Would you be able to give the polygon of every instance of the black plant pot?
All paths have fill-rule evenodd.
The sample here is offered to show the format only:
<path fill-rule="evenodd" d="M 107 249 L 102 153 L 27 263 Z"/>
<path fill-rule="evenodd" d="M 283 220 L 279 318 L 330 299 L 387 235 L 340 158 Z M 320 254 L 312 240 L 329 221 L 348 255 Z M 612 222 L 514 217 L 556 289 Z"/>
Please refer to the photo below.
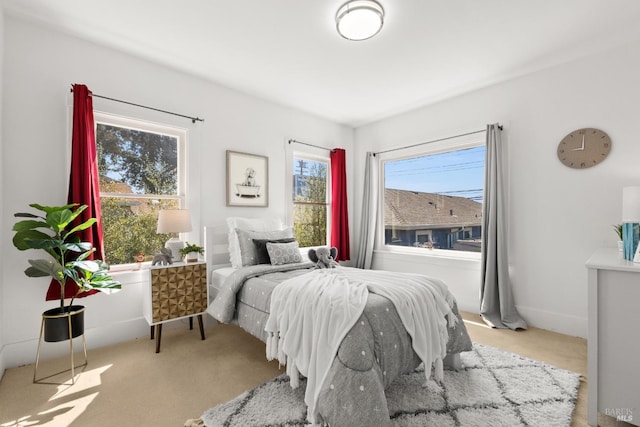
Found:
<path fill-rule="evenodd" d="M 45 311 L 42 315 L 44 323 L 44 342 L 58 342 L 70 339 L 70 329 L 71 331 L 71 338 L 75 338 L 84 334 L 84 315 L 85 307 L 80 305 L 74 305 L 61 308 L 59 307 Z M 69 326 L 69 321 L 71 326 Z"/>

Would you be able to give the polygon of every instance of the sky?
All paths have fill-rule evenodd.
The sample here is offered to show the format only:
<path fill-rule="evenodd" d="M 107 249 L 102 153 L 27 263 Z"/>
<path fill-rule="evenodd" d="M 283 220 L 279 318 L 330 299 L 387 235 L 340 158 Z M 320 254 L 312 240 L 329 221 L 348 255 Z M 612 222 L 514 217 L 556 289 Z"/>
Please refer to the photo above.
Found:
<path fill-rule="evenodd" d="M 484 179 L 485 145 L 472 148 L 394 161 L 386 161 L 384 169 L 385 188 L 444 194 L 454 196 L 471 198 L 482 203 Z"/>

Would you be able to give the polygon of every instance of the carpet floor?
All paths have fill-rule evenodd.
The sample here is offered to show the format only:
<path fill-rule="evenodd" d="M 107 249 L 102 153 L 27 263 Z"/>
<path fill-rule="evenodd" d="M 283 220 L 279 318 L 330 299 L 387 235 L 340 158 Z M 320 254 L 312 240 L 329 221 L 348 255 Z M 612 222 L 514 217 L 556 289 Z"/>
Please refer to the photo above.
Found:
<path fill-rule="evenodd" d="M 423 387 L 425 376 L 422 365 L 412 373 L 402 376 L 387 389 L 387 402 L 393 426 L 401 427 L 425 426 L 448 427 L 520 426 L 541 427 L 570 427 L 577 397 L 580 375 L 575 373 L 491 347 L 474 343 L 474 350 L 461 355 L 463 369 L 456 371 L 445 371 L 444 381 L 440 385 L 432 381 Z M 207 427 L 238 426 L 251 427 L 281 425 L 292 426 L 306 426 L 306 408 L 304 401 L 304 381 L 298 390 L 291 390 L 287 375 L 283 375 L 242 394 L 229 402 L 217 406 L 205 412 L 201 417 Z"/>
<path fill-rule="evenodd" d="M 71 386 L 69 371 L 49 378 L 44 383 L 32 384 L 34 368 L 32 364 L 6 370 L 0 382 L 0 426 L 79 427 L 109 427 L 184 426 L 185 420 L 197 418 L 207 409 L 230 400 L 236 396 L 282 374 L 276 362 L 266 361 L 264 344 L 234 325 L 211 325 L 205 330 L 206 339 L 201 341 L 197 329 L 189 332 L 187 322 L 177 321 L 168 324 L 163 333 L 161 353 L 155 354 L 155 342 L 147 336 L 103 347 L 89 349 L 89 365 L 76 371 L 76 384 Z M 578 373 L 582 375 L 572 427 L 587 427 L 587 382 L 585 378 L 587 365 L 587 351 L 586 340 L 532 327 L 524 331 L 499 330 L 488 328 L 478 315 L 461 313 L 473 342 L 504 350 Z M 44 377 L 69 367 L 68 357 L 52 358 L 47 353 L 50 347 L 62 342 L 44 346 L 39 373 Z M 599 414 L 599 425 L 610 427 L 633 426 Z"/>

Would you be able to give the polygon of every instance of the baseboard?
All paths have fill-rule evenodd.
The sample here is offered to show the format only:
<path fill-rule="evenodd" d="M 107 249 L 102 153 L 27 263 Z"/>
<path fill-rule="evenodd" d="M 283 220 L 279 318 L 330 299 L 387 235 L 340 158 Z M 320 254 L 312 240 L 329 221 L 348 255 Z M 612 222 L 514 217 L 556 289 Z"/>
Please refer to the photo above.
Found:
<path fill-rule="evenodd" d="M 141 317 L 121 322 L 117 322 L 85 330 L 87 349 L 93 349 L 145 336 L 149 337 L 149 324 Z M 34 339 L 16 343 L 6 344 L 0 353 L 0 367 L 7 369 L 29 364 L 35 363 L 38 341 Z M 40 353 L 40 360 L 44 360 L 69 355 L 69 341 L 55 343 L 43 342 Z M 80 350 L 82 346 L 82 338 L 78 337 L 73 340 L 74 348 Z"/>
<path fill-rule="evenodd" d="M 587 318 L 555 312 L 547 311 L 530 307 L 525 307 L 518 305 L 517 309 L 520 314 L 527 322 L 531 326 L 538 328 L 560 333 L 571 336 L 575 336 L 587 339 Z"/>

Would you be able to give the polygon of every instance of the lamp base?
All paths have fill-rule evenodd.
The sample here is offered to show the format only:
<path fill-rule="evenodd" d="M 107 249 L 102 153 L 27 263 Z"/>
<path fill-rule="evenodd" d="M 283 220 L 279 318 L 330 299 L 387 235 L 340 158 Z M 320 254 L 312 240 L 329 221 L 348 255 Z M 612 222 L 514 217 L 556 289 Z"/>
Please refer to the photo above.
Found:
<path fill-rule="evenodd" d="M 185 247 L 185 243 L 178 238 L 172 237 L 165 243 L 165 247 L 171 250 L 172 256 L 172 261 L 177 262 L 181 261 L 182 257 L 180 250 Z"/>

